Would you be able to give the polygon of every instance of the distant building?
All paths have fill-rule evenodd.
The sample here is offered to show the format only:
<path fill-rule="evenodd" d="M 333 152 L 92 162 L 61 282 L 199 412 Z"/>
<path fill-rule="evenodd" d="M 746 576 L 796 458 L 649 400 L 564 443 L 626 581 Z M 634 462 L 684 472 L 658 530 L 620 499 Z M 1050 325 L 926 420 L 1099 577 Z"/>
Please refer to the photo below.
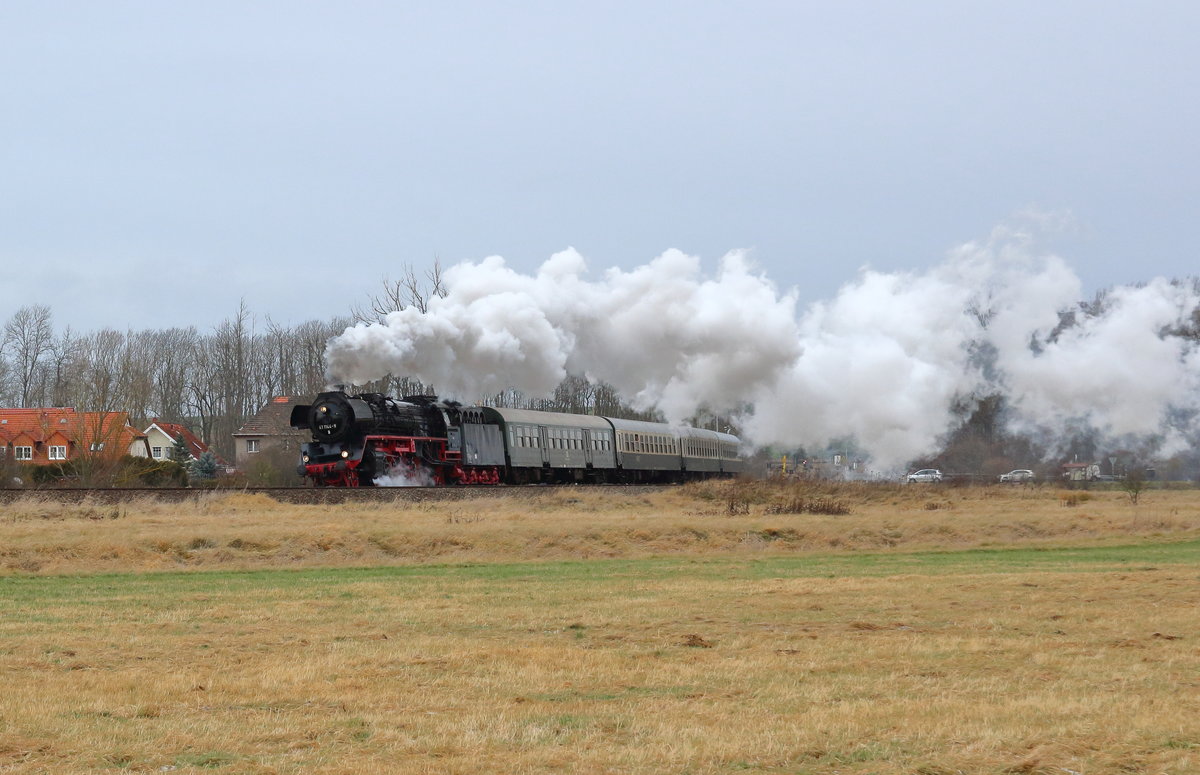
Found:
<path fill-rule="evenodd" d="M 191 461 L 198 460 L 203 453 L 211 451 L 208 445 L 202 441 L 184 425 L 166 422 L 155 418 L 149 427 L 144 430 L 150 457 L 159 460 L 169 460 L 177 439 L 182 439 Z M 219 466 L 229 468 L 229 464 L 213 453 Z"/>
<path fill-rule="evenodd" d="M 290 421 L 293 406 L 312 403 L 309 397 L 279 396 L 274 398 L 233 434 L 235 451 L 235 464 L 238 469 L 245 470 L 257 455 L 272 452 L 295 454 L 298 461 L 300 445 L 309 439 L 308 432 L 291 428 Z"/>
<path fill-rule="evenodd" d="M 69 407 L 52 408 L 30 408 L 0 409 L 0 458 L 33 465 L 44 465 L 69 461 L 84 456 L 124 456 L 150 457 L 150 451 L 145 434 L 130 426 L 127 412 L 79 412 Z"/>

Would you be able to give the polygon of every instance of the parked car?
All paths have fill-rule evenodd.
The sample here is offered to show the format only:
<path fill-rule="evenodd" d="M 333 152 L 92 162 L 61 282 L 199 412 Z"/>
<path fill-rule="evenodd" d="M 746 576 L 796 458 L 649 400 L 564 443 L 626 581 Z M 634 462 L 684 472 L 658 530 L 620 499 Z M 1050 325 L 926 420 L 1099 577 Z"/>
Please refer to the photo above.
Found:
<path fill-rule="evenodd" d="M 906 477 L 906 483 L 937 482 L 941 482 L 944 476 L 940 470 L 932 469 L 923 469 L 908 474 Z"/>
<path fill-rule="evenodd" d="M 1026 469 L 1018 469 L 999 475 L 999 482 L 1028 482 L 1034 480 L 1034 475 L 1033 471 Z"/>

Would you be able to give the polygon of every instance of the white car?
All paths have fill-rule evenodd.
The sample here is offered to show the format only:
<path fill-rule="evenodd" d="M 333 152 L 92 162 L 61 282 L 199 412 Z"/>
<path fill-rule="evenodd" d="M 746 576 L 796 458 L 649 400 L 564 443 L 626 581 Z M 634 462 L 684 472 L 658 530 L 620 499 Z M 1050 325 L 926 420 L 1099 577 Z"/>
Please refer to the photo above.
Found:
<path fill-rule="evenodd" d="M 1034 480 L 1034 475 L 1033 471 L 1026 469 L 1017 469 L 999 476 L 999 482 L 1028 482 Z"/>
<path fill-rule="evenodd" d="M 906 482 L 910 483 L 931 482 L 941 482 L 943 478 L 943 474 L 940 470 L 932 469 L 922 469 L 906 475 Z"/>

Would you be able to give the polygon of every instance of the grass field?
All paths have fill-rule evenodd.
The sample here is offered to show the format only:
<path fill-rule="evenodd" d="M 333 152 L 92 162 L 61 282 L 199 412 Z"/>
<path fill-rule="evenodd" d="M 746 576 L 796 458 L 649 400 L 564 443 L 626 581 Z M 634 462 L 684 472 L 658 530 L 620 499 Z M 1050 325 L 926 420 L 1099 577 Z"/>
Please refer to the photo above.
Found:
<path fill-rule="evenodd" d="M 1123 494 L 1062 492 L 1046 488 L 824 488 L 706 485 L 637 496 L 589 493 L 429 504 L 324 507 L 288 506 L 247 496 L 208 496 L 192 503 L 64 506 L 31 498 L 8 506 L 0 523 L 0 773 L 213 771 L 229 773 L 555 772 L 708 773 L 1187 773 L 1200 771 L 1200 499 L 1195 491 L 1151 491 L 1135 508 Z"/>

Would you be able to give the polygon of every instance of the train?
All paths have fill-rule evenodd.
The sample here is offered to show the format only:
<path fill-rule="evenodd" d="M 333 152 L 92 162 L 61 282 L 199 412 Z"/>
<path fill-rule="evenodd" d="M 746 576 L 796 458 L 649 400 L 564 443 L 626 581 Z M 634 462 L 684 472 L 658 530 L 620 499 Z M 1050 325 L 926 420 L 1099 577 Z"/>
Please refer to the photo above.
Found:
<path fill-rule="evenodd" d="M 338 390 L 320 393 L 311 404 L 292 407 L 290 426 L 311 432 L 311 440 L 302 444 L 298 472 L 316 487 L 358 487 L 400 485 L 512 485 L 533 484 L 678 483 L 701 478 L 733 477 L 743 471 L 739 437 L 715 430 L 599 416 L 483 406 L 466 406 L 432 396 L 409 396 L 397 399 L 378 393 L 351 394 Z"/>

